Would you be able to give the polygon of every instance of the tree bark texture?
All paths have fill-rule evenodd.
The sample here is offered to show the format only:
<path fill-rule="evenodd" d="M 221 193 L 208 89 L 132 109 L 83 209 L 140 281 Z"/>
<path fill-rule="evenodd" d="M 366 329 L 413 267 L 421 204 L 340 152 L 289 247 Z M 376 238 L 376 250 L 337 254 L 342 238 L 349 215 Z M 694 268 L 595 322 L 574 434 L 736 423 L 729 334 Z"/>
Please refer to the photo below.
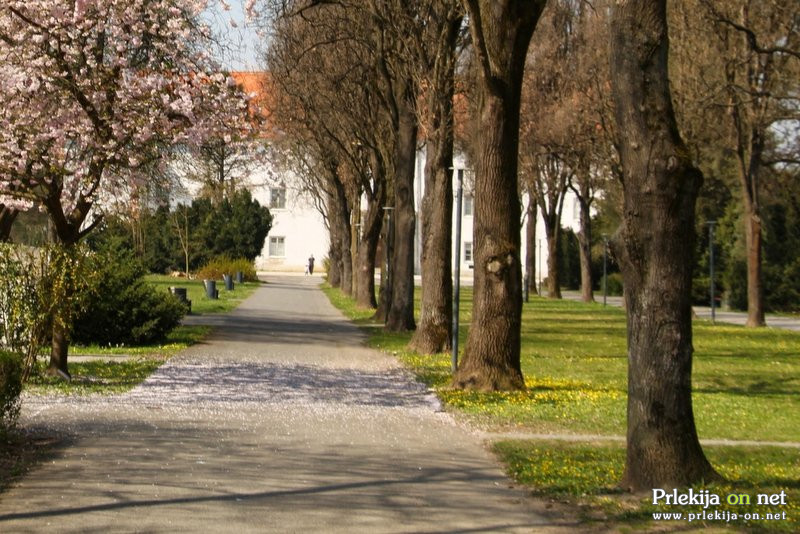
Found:
<path fill-rule="evenodd" d="M 355 299 L 358 306 L 365 308 L 376 308 L 377 304 L 375 296 L 375 263 L 378 245 L 380 239 L 383 219 L 383 207 L 386 201 L 386 185 L 385 180 L 379 179 L 372 182 L 372 189 L 368 195 L 368 205 L 367 212 L 362 221 L 363 234 L 361 244 L 358 251 L 358 274 L 356 278 L 356 286 Z"/>
<path fill-rule="evenodd" d="M 537 213 L 535 201 L 532 197 L 529 197 L 529 201 L 527 209 L 526 232 L 526 246 L 525 273 L 528 283 L 528 290 L 535 294 L 539 294 L 536 277 L 536 245 Z"/>
<path fill-rule="evenodd" d="M 426 181 L 422 212 L 422 290 L 420 323 L 410 343 L 410 347 L 418 352 L 429 354 L 450 350 L 450 336 L 452 324 L 452 297 L 453 293 L 452 268 L 452 172 L 448 167 L 452 165 L 453 145 L 451 136 L 449 143 L 428 143 L 429 158 L 426 164 Z"/>
<path fill-rule="evenodd" d="M 560 217 L 555 222 L 555 224 L 545 225 L 545 229 L 548 253 L 547 263 L 548 269 L 547 282 L 548 298 L 553 299 L 561 299 L 562 295 L 560 291 L 559 245 L 561 236 Z"/>
<path fill-rule="evenodd" d="M 695 204 L 703 176 L 693 165 L 678 132 L 672 105 L 667 72 L 668 44 L 665 0 L 630 0 L 617 2 L 612 15 L 611 33 L 612 49 L 611 75 L 616 117 L 622 135 L 621 156 L 623 171 L 624 208 L 622 225 L 613 243 L 623 273 L 628 322 L 628 419 L 626 463 L 621 485 L 634 491 L 684 486 L 718 477 L 700 447 L 693 417 L 691 390 L 692 344 L 691 307 L 690 303 Z"/>
<path fill-rule="evenodd" d="M 594 302 L 593 288 L 594 282 L 592 271 L 591 258 L 591 244 L 592 240 L 590 202 L 591 194 L 584 181 L 581 185 L 581 193 L 578 197 L 580 209 L 580 229 L 577 235 L 579 245 L 579 249 L 581 276 L 581 300 L 584 302 Z"/>
<path fill-rule="evenodd" d="M 474 266 L 473 315 L 463 359 L 453 379 L 453 387 L 478 390 L 501 390 L 522 389 L 525 385 L 520 366 L 520 338 L 522 295 L 520 244 L 520 206 L 518 198 L 518 160 L 520 96 L 527 49 L 545 2 L 503 0 L 467 0 L 466 4 L 478 67 L 478 114 L 474 211 Z"/>
<path fill-rule="evenodd" d="M 350 230 L 349 223 L 350 211 L 344 185 L 337 178 L 330 182 L 332 187 L 327 193 L 329 228 L 331 239 L 331 253 L 330 258 L 335 279 L 330 280 L 331 285 L 339 288 L 348 295 L 352 286 L 352 274 L 350 256 Z"/>
<path fill-rule="evenodd" d="M 387 319 L 391 298 L 393 284 L 391 267 L 393 254 L 392 247 L 393 230 L 392 217 L 392 210 L 388 210 L 385 215 L 386 219 L 383 225 L 382 236 L 384 251 L 384 261 L 382 267 L 382 274 L 378 300 L 378 306 L 374 315 L 373 320 L 385 323 Z"/>
<path fill-rule="evenodd" d="M 420 322 L 409 346 L 420 353 L 431 354 L 451 350 L 453 281 L 452 276 L 452 228 L 453 206 L 452 172 L 454 148 L 454 123 L 453 114 L 454 78 L 456 58 L 455 48 L 462 17 L 458 15 L 449 21 L 438 44 L 438 52 L 433 74 L 434 82 L 428 93 L 428 108 L 431 115 L 427 148 L 424 195 L 422 203 L 422 289 Z"/>
<path fill-rule="evenodd" d="M 54 179 L 49 186 L 49 194 L 43 203 L 49 214 L 52 241 L 66 248 L 74 247 L 87 232 L 91 231 L 99 222 L 99 218 L 84 229 L 81 228 L 93 205 L 85 197 L 81 196 L 72 210 L 65 214 L 61 201 L 61 193 L 62 187 L 60 179 Z M 52 317 L 51 353 L 47 374 L 70 378 L 68 369 L 69 329 L 70 325 L 64 323 Z M 64 299 L 70 299 L 72 295 L 66 294 Z M 63 306 L 69 306 L 65 302 Z M 61 312 L 55 314 L 62 314 L 63 308 Z"/>
<path fill-rule="evenodd" d="M 19 212 L 17 210 L 4 205 L 0 203 L 0 242 L 5 242 L 10 240 L 10 234 L 13 224 L 16 219 Z"/>
<path fill-rule="evenodd" d="M 397 137 L 394 159 L 394 230 L 393 279 L 392 296 L 386 323 L 386 330 L 394 332 L 415 330 L 414 309 L 414 248 L 416 217 L 414 202 L 414 168 L 416 157 L 416 147 L 418 124 L 413 104 L 412 81 L 406 80 L 398 91 L 399 96 L 396 100 L 398 105 Z"/>
<path fill-rule="evenodd" d="M 744 217 L 745 221 L 747 277 L 748 311 L 746 327 L 760 327 L 766 325 L 765 317 L 762 269 L 762 222 L 757 206 L 745 196 L 745 204 Z"/>

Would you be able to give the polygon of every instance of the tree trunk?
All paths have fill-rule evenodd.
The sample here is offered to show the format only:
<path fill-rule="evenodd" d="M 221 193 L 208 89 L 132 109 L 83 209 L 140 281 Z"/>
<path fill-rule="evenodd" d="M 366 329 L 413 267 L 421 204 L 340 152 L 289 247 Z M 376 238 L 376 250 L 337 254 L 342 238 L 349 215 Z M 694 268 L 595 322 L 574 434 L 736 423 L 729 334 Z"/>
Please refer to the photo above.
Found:
<path fill-rule="evenodd" d="M 69 347 L 68 334 L 67 330 L 59 323 L 55 323 L 52 330 L 51 350 L 50 361 L 46 373 L 50 375 L 57 376 L 67 379 L 71 378 L 68 368 L 68 351 Z"/>
<path fill-rule="evenodd" d="M 10 240 L 10 233 L 14 222 L 19 212 L 17 210 L 4 205 L 0 204 L 0 242 L 5 242 Z"/>
<path fill-rule="evenodd" d="M 381 284 L 379 292 L 378 306 L 373 318 L 374 320 L 385 323 L 387 318 L 390 305 L 393 283 L 391 266 L 393 262 L 393 227 L 392 210 L 386 211 L 386 223 L 383 225 L 382 236 L 384 248 L 384 263 L 382 266 L 382 271 Z"/>
<path fill-rule="evenodd" d="M 762 223 L 760 215 L 751 201 L 746 196 L 745 201 L 745 211 L 744 215 L 745 221 L 746 245 L 747 279 L 748 309 L 748 315 L 746 323 L 746 327 L 761 327 L 766 326 L 764 304 L 764 295 L 762 281 Z"/>
<path fill-rule="evenodd" d="M 356 286 L 355 299 L 357 305 L 366 308 L 376 308 L 377 304 L 375 296 L 375 262 L 379 240 L 381 235 L 383 216 L 383 208 L 386 198 L 385 180 L 373 180 L 374 189 L 371 193 L 366 216 L 362 221 L 363 229 L 362 242 L 358 251 L 358 274 L 356 278 Z"/>
<path fill-rule="evenodd" d="M 336 288 L 341 287 L 341 267 L 340 263 L 341 259 L 340 247 L 336 243 L 336 239 L 332 226 L 329 230 L 329 240 L 330 242 L 328 255 L 329 263 L 327 274 L 327 281 L 330 286 Z"/>
<path fill-rule="evenodd" d="M 476 167 L 474 211 L 474 266 L 473 315 L 463 360 L 453 379 L 453 387 L 478 390 L 508 390 L 525 388 L 520 365 L 520 336 L 522 297 L 520 245 L 520 206 L 517 194 L 520 96 L 526 55 L 529 43 L 545 2 L 517 1 L 471 0 L 466 2 L 478 69 L 478 129 L 481 133 L 476 144 Z"/>
<path fill-rule="evenodd" d="M 547 283 L 548 293 L 548 298 L 553 299 L 561 299 L 562 295 L 560 291 L 560 277 L 559 254 L 560 228 L 558 219 L 554 225 L 546 225 L 546 233 L 548 253 L 547 263 L 548 269 Z"/>
<path fill-rule="evenodd" d="M 398 128 L 394 159 L 394 191 L 395 195 L 394 208 L 394 236 L 393 281 L 392 295 L 386 323 L 386 330 L 394 332 L 407 331 L 415 329 L 414 311 L 414 249 L 416 218 L 414 202 L 414 167 L 416 156 L 417 121 L 413 105 L 412 81 L 406 81 L 398 99 Z"/>
<path fill-rule="evenodd" d="M 347 295 L 355 295 L 357 290 L 359 270 L 358 265 L 359 250 L 361 245 L 361 221 L 360 196 L 353 203 L 353 208 L 350 213 L 350 262 L 351 284 Z"/>
<path fill-rule="evenodd" d="M 620 153 L 624 175 L 623 183 L 624 205 L 622 226 L 613 244 L 623 272 L 628 329 L 628 420 L 626 462 L 622 484 L 633 491 L 680 487 L 718 477 L 704 455 L 698 439 L 693 415 L 691 394 L 692 332 L 690 300 L 694 235 L 689 229 L 694 228 L 695 202 L 703 177 L 689 159 L 689 153 L 679 136 L 672 105 L 667 71 L 668 47 L 665 0 L 631 0 L 614 5 L 611 27 L 612 54 L 611 77 L 617 123 L 623 136 Z"/>
<path fill-rule="evenodd" d="M 528 287 L 530 293 L 539 294 L 536 277 L 536 240 L 537 218 L 538 218 L 535 201 L 532 196 L 529 196 L 529 202 L 527 210 L 526 233 L 526 246 L 525 275 L 528 281 Z"/>
<path fill-rule="evenodd" d="M 420 322 L 409 347 L 421 353 L 430 354 L 451 350 L 453 281 L 452 276 L 452 236 L 453 202 L 452 175 L 454 144 L 453 98 L 454 94 L 455 48 L 462 17 L 458 15 L 447 22 L 447 28 L 438 44 L 437 64 L 433 74 L 434 84 L 428 95 L 429 109 L 432 114 L 430 122 L 425 173 L 425 184 L 422 208 L 422 290 Z"/>
<path fill-rule="evenodd" d="M 425 196 L 423 200 L 422 293 L 420 324 L 411 341 L 410 347 L 418 352 L 429 354 L 450 350 L 450 336 L 452 324 L 452 305 L 453 285 L 452 276 L 452 172 L 448 167 L 452 166 L 453 146 L 451 136 L 449 144 L 445 141 L 445 145 L 429 143 L 430 157 L 426 164 L 426 177 Z"/>
<path fill-rule="evenodd" d="M 577 236 L 579 244 L 581 275 L 581 300 L 584 302 L 594 302 L 593 286 L 594 284 L 591 265 L 591 222 L 590 205 L 583 199 L 579 199 L 580 209 L 580 230 Z"/>

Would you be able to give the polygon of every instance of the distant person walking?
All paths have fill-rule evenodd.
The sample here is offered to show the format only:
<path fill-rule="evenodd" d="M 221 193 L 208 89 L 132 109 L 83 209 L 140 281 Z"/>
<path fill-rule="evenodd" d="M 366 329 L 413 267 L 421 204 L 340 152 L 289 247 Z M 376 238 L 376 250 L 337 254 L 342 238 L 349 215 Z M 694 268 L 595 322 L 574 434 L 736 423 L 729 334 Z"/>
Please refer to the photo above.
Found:
<path fill-rule="evenodd" d="M 309 257 L 308 261 L 307 270 L 307 274 L 312 275 L 313 275 L 314 265 L 315 260 L 313 254 Z"/>

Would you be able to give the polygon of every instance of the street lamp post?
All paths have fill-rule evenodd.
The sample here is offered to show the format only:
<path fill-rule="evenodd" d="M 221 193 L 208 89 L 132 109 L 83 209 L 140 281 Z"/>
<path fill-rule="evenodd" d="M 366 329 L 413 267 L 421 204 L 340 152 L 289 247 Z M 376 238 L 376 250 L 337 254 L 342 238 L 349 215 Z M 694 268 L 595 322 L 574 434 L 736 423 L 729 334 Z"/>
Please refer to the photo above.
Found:
<path fill-rule="evenodd" d="M 603 253 L 603 306 L 605 307 L 607 304 L 607 262 L 608 240 L 608 236 L 604 234 L 603 237 L 604 246 Z"/>
<path fill-rule="evenodd" d="M 717 221 L 707 221 L 706 223 L 709 227 L 709 257 L 710 279 L 710 303 L 712 324 L 715 324 L 715 309 L 716 305 L 715 296 L 715 283 L 714 260 L 714 228 Z"/>
<path fill-rule="evenodd" d="M 456 374 L 458 363 L 458 344 L 459 322 L 460 282 L 461 227 L 462 211 L 463 181 L 464 169 L 458 169 L 457 174 L 456 213 L 456 233 L 455 254 L 454 277 L 453 311 L 452 332 L 452 344 L 451 369 L 453 374 Z"/>

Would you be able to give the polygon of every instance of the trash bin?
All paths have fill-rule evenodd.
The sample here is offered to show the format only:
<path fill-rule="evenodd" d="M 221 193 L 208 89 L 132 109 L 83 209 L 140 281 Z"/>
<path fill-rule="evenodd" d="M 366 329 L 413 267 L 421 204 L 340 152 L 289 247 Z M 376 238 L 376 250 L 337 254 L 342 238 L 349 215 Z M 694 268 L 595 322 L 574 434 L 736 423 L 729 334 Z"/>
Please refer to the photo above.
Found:
<path fill-rule="evenodd" d="M 234 289 L 234 285 L 233 278 L 232 276 L 228 274 L 224 274 L 223 277 L 226 290 L 231 291 Z"/>
<path fill-rule="evenodd" d="M 216 280 L 204 280 L 204 283 L 207 297 L 211 299 L 218 299 L 218 292 L 216 288 Z"/>
<path fill-rule="evenodd" d="M 243 275 L 242 271 L 237 271 L 236 274 L 235 279 L 236 283 L 240 283 L 239 284 L 243 283 Z"/>
<path fill-rule="evenodd" d="M 191 301 L 187 297 L 187 289 L 182 287 L 174 287 L 169 287 L 170 293 L 175 296 L 175 297 L 186 305 L 190 314 L 191 312 Z"/>

